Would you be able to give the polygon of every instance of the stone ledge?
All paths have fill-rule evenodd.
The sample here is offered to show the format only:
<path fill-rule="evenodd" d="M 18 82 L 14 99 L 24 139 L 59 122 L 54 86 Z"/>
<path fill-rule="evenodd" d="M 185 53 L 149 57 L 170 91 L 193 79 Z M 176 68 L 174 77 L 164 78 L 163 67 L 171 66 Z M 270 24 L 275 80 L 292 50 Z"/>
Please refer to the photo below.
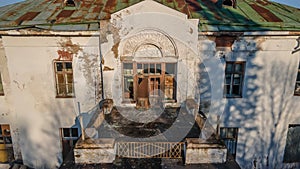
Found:
<path fill-rule="evenodd" d="M 78 140 L 78 141 L 75 146 L 75 149 L 101 149 L 110 148 L 114 148 L 115 140 L 115 139 L 106 138 L 98 139 L 92 139 L 88 138 L 85 140 L 81 140 L 83 139 Z"/>
<path fill-rule="evenodd" d="M 225 145 L 220 142 L 215 141 L 211 141 L 209 142 L 205 140 L 197 138 L 187 138 L 186 140 L 187 144 L 186 153 L 186 158 L 185 160 L 186 164 L 194 164 L 213 163 L 225 163 L 227 158 L 227 150 L 225 146 Z"/>
<path fill-rule="evenodd" d="M 74 149 L 74 153 L 75 163 L 78 164 L 95 164 L 108 163 L 112 163 L 115 159 L 116 154 L 115 147 L 115 139 L 88 139 L 84 140 L 79 140 L 76 144 Z"/>

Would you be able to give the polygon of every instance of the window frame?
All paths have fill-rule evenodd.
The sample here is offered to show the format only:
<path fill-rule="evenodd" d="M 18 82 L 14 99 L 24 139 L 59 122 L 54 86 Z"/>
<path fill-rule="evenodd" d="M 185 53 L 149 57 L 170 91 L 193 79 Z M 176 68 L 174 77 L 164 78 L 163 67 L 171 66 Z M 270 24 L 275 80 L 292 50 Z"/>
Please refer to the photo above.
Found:
<path fill-rule="evenodd" d="M 239 128 L 237 127 L 220 127 L 220 138 L 224 143 L 226 146 L 228 151 L 227 152 L 231 154 L 234 158 L 236 158 L 237 146 L 238 138 Z M 231 130 L 235 133 L 231 133 L 230 135 L 227 133 Z M 225 130 L 225 135 L 227 136 L 223 137 L 223 130 Z M 231 144 L 231 147 L 229 147 L 229 144 Z M 233 150 L 231 149 L 232 147 L 233 149 Z"/>
<path fill-rule="evenodd" d="M 167 76 L 172 76 L 173 80 L 174 83 L 172 87 L 173 93 L 172 99 L 167 99 L 164 94 L 164 103 L 165 102 L 177 102 L 177 82 L 176 84 L 177 76 L 177 69 L 178 63 L 176 62 L 141 62 L 129 61 L 126 61 L 122 62 L 122 72 L 121 70 L 122 78 L 122 98 L 123 102 L 129 102 L 134 103 L 136 102 L 137 88 L 138 78 L 141 77 L 147 76 L 153 78 L 158 77 L 165 80 L 160 82 L 160 89 L 164 91 L 162 92 L 165 93 L 166 88 L 165 87 L 165 81 Z M 128 97 L 128 93 L 125 93 L 125 77 L 128 77 L 131 76 L 133 80 L 133 98 Z M 168 64 L 173 64 L 174 69 L 172 74 L 166 72 L 166 65 Z M 132 64 L 132 68 L 131 73 L 125 73 L 128 72 L 124 69 L 125 65 L 126 64 Z"/>
<path fill-rule="evenodd" d="M 73 98 L 75 97 L 75 93 L 74 82 L 73 64 L 71 60 L 54 60 L 53 65 L 54 66 L 55 80 L 56 98 Z M 57 70 L 57 63 L 62 63 L 62 70 L 60 71 Z M 58 75 L 62 75 L 62 76 L 64 83 L 59 83 Z M 67 63 L 71 63 L 71 70 L 68 70 L 67 66 Z M 60 93 L 60 87 L 62 87 L 65 92 Z M 67 80 L 71 80 L 68 77 L 68 75 L 72 76 L 71 83 Z M 71 84 L 72 92 L 69 92 L 69 87 Z"/>
<path fill-rule="evenodd" d="M 300 96 L 300 62 L 299 61 L 298 68 L 298 69 L 295 82 L 294 92 L 294 96 Z M 299 76 L 299 80 L 298 78 Z M 298 85 L 299 87 L 297 87 Z"/>
<path fill-rule="evenodd" d="M 244 81 L 245 77 L 246 62 L 244 61 L 226 61 L 225 70 L 224 84 L 223 89 L 223 97 L 226 98 L 242 98 L 243 96 Z M 234 83 L 235 78 L 233 77 L 236 75 L 240 75 L 240 80 L 239 85 L 237 85 Z M 239 95 L 233 94 L 233 87 L 235 86 L 239 86 Z M 237 71 L 235 70 L 236 66 L 237 65 L 241 65 L 241 71 Z M 229 71 L 227 71 L 227 67 L 230 63 L 232 66 L 231 70 Z M 230 84 L 227 84 L 227 75 L 231 76 L 230 77 Z M 229 93 L 227 93 L 227 86 L 229 86 Z"/>
<path fill-rule="evenodd" d="M 2 79 L 2 75 L 0 71 L 0 87 L 1 85 L 0 90 L 0 96 L 4 96 L 5 94 L 4 93 L 4 89 Z"/>

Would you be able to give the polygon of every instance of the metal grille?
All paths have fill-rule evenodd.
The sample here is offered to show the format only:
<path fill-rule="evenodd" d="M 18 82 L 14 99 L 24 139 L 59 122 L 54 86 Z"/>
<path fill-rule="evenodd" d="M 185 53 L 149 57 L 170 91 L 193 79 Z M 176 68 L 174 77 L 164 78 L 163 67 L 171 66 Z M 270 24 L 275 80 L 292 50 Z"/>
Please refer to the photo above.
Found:
<path fill-rule="evenodd" d="M 183 143 L 181 142 L 118 142 L 117 145 L 117 154 L 119 157 L 132 158 L 182 158 L 182 153 Z"/>

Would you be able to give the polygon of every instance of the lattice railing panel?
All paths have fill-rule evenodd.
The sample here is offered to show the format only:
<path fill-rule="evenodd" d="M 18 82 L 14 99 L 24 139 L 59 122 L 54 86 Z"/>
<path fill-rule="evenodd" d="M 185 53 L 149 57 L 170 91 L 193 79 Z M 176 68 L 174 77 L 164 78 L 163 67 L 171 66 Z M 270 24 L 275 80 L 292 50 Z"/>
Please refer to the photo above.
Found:
<path fill-rule="evenodd" d="M 119 157 L 134 158 L 182 158 L 182 153 L 183 143 L 181 142 L 130 142 L 118 142 L 117 145 L 117 154 Z"/>

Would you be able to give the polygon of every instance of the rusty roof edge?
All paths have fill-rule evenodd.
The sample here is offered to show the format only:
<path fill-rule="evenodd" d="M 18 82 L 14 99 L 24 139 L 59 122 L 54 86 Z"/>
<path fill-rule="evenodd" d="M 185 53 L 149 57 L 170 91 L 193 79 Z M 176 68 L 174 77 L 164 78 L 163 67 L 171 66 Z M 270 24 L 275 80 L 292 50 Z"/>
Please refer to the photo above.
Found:
<path fill-rule="evenodd" d="M 199 31 L 198 36 L 286 36 L 284 37 L 293 36 L 300 36 L 300 30 L 298 31 L 206 31 L 200 32 Z"/>
<path fill-rule="evenodd" d="M 30 30 L 22 31 L 12 30 L 8 31 L 4 31 L 0 30 L 0 36 L 89 36 L 87 37 L 94 36 L 98 36 L 101 34 L 97 31 L 78 31 L 74 32 L 58 31 L 42 31 L 44 32 L 38 31 L 32 31 L 34 30 L 28 31 Z"/>
<path fill-rule="evenodd" d="M 224 23 L 209 21 L 205 21 L 201 20 L 203 21 L 199 21 L 199 26 L 205 25 L 220 26 L 241 26 L 245 27 L 254 26 L 273 27 L 291 28 L 299 28 L 300 30 L 300 23 L 297 25 L 293 24 L 295 23 L 291 23 L 285 22 L 287 23 L 279 22 L 281 23 L 273 22 L 272 23 L 266 22 L 255 22 L 246 24 L 242 23 L 237 23 L 227 22 L 229 23 L 223 22 Z"/>

